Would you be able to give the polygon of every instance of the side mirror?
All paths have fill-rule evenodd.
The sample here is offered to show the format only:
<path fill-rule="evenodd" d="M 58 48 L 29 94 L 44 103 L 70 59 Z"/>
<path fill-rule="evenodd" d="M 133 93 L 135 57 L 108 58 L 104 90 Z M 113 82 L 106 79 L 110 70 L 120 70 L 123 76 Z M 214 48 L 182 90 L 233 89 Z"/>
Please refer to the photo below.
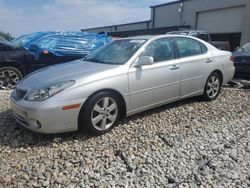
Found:
<path fill-rule="evenodd" d="M 145 65 L 150 65 L 154 64 L 154 58 L 151 56 L 142 56 L 142 58 L 141 56 L 135 64 L 135 67 L 139 67 Z"/>

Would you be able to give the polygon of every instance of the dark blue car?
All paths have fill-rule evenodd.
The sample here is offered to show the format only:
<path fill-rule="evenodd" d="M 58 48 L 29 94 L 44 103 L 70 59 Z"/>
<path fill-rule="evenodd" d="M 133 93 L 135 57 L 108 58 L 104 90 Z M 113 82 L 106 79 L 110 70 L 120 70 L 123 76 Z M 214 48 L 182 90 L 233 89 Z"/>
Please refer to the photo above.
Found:
<path fill-rule="evenodd" d="M 0 41 L 0 89 L 13 89 L 20 80 L 25 76 L 32 72 L 45 67 L 79 59 L 84 57 L 90 53 L 94 51 L 112 40 L 105 34 L 101 34 L 82 32 L 67 32 L 53 31 L 51 32 L 38 32 L 22 36 L 8 42 L 6 41 Z"/>
<path fill-rule="evenodd" d="M 240 48 L 239 48 L 234 52 L 233 53 L 235 64 L 235 75 L 236 77 L 245 78 L 250 78 L 250 42 L 248 42 L 248 43 L 244 45 Z"/>

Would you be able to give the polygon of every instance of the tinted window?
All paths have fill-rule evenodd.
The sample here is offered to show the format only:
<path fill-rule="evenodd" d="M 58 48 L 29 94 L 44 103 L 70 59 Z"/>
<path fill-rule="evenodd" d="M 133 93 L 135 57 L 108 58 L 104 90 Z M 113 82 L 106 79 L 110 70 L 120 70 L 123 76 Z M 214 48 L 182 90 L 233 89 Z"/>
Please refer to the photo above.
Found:
<path fill-rule="evenodd" d="M 169 39 L 159 39 L 155 41 L 154 41 L 151 43 L 149 45 L 141 55 L 142 56 L 152 56 L 154 58 L 154 62 L 158 62 L 163 61 L 170 60 L 175 58 L 174 53 L 173 47 L 172 45 L 172 41 Z"/>
<path fill-rule="evenodd" d="M 192 56 L 196 55 L 203 54 L 203 52 L 201 48 L 200 42 L 197 41 L 192 39 L 186 38 L 177 38 L 176 40 L 175 38 L 179 51 L 180 57 L 185 57 Z"/>
<path fill-rule="evenodd" d="M 202 32 L 199 36 L 199 38 L 207 42 L 209 42 L 209 38 L 208 34 L 202 34 Z"/>

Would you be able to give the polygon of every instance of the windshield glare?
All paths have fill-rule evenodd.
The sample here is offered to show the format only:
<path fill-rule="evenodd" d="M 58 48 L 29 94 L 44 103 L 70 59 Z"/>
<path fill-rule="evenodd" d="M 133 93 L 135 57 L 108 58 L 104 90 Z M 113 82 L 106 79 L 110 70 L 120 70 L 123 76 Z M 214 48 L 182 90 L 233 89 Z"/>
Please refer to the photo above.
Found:
<path fill-rule="evenodd" d="M 241 51 L 246 52 L 250 52 L 250 42 L 246 43 L 246 44 L 241 47 L 243 48 L 240 48 L 236 51 L 243 52 Z"/>
<path fill-rule="evenodd" d="M 84 60 L 100 63 L 111 64 L 123 64 L 127 62 L 131 57 L 146 41 L 147 40 L 129 39 L 126 39 L 122 40 L 118 40 L 111 42 L 113 43 L 108 44 L 103 47 L 99 49 L 93 53 L 87 56 Z"/>

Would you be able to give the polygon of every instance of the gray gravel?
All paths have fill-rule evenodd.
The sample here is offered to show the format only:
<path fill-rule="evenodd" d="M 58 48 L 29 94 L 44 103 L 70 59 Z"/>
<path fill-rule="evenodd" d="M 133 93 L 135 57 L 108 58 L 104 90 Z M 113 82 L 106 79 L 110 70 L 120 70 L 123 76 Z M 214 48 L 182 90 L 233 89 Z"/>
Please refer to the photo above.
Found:
<path fill-rule="evenodd" d="M 217 100 L 210 102 L 204 102 L 197 98 L 190 99 L 158 108 L 130 117 L 123 121 L 109 133 L 97 137 L 90 135 L 78 133 L 70 133 L 55 135 L 45 135 L 34 133 L 17 125 L 11 115 L 9 104 L 9 92 L 0 90 L 0 187 L 250 187 L 250 90 L 224 88 Z"/>

